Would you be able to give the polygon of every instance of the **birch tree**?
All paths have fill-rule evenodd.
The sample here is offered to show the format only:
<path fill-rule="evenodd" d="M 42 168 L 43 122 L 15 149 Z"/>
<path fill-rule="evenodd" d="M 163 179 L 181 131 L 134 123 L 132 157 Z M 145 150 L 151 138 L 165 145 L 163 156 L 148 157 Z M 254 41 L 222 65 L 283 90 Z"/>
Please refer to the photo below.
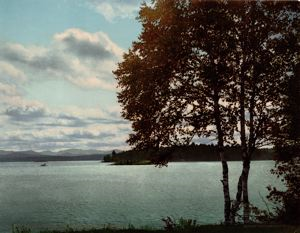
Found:
<path fill-rule="evenodd" d="M 194 137 L 215 136 L 218 143 L 218 152 L 222 165 L 222 179 L 224 199 L 224 214 L 225 222 L 229 224 L 230 216 L 230 203 L 228 167 L 224 152 L 224 144 L 233 138 L 234 116 L 230 111 L 231 107 L 221 103 L 231 82 L 230 77 L 232 77 L 227 55 L 233 44 L 221 42 L 225 39 L 230 42 L 232 34 L 226 34 L 232 24 L 226 14 L 223 2 L 202 2 L 188 3 L 184 1 L 156 1 L 154 7 L 144 5 L 140 12 L 140 20 L 143 26 L 143 30 L 138 41 L 133 44 L 133 49 L 126 54 L 123 61 L 115 72 L 121 91 L 118 97 L 123 109 L 123 117 L 132 121 L 133 133 L 127 141 L 136 148 L 143 149 L 153 148 L 157 151 L 162 147 L 183 144 L 189 144 Z M 158 162 L 162 163 L 166 162 L 168 158 L 163 158 Z"/>
<path fill-rule="evenodd" d="M 239 129 L 243 166 L 242 173 L 239 180 L 236 200 L 233 205 L 232 210 L 233 216 L 242 199 L 243 200 L 244 210 L 244 222 L 249 223 L 248 173 L 249 175 L 251 157 L 256 148 L 272 144 L 271 134 L 274 128 L 284 120 L 284 116 L 281 111 L 281 105 L 285 102 L 286 96 L 284 92 L 284 87 L 293 69 L 293 64 L 297 56 L 297 50 L 293 49 L 297 43 L 295 39 L 297 32 L 296 23 L 299 18 L 299 5 L 295 2 L 285 2 L 269 1 L 267 2 L 246 2 L 240 3 L 240 7 L 233 12 L 236 22 L 235 26 L 236 32 L 236 41 L 237 49 L 234 54 L 236 61 L 236 84 L 237 92 L 236 100 L 239 117 Z"/>
<path fill-rule="evenodd" d="M 296 29 L 295 16 L 291 17 L 289 12 L 299 12 L 299 4 L 293 2 L 289 3 L 258 1 L 248 2 L 164 0 L 156 0 L 150 7 L 145 4 L 141 7 L 139 19 L 143 28 L 138 40 L 134 43 L 115 72 L 120 89 L 118 97 L 123 109 L 122 116 L 131 121 L 133 132 L 130 136 L 128 142 L 137 149 L 152 149 L 158 153 L 162 147 L 188 144 L 196 137 L 215 137 L 218 145 L 218 154 L 222 164 L 222 178 L 224 201 L 224 215 L 225 223 L 234 222 L 236 212 L 242 201 L 244 205 L 244 222 L 249 223 L 248 175 L 250 168 L 251 156 L 257 147 L 268 145 L 275 126 L 285 121 L 280 112 L 280 107 L 285 98 L 281 87 L 285 84 L 292 65 L 291 61 L 297 60 L 295 51 L 291 50 L 291 45 L 297 43 L 295 39 Z M 243 168 L 239 179 L 236 199 L 231 209 L 229 188 L 228 165 L 224 153 L 224 145 L 235 145 L 240 143 Z M 168 155 L 158 156 L 158 163 L 164 164 L 168 162 Z"/>

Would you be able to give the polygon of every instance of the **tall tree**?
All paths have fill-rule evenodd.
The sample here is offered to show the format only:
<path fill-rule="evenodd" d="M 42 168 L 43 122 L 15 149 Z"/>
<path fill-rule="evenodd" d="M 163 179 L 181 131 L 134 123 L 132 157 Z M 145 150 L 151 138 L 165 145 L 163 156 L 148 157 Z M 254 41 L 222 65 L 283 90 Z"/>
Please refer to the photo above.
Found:
<path fill-rule="evenodd" d="M 209 124 L 213 127 L 209 132 L 207 129 L 206 136 L 211 135 L 215 135 L 217 140 L 219 157 L 221 161 L 223 174 L 222 180 L 224 199 L 224 213 L 225 223 L 229 223 L 231 203 L 229 189 L 228 165 L 224 153 L 224 144 L 233 140 L 234 129 L 236 122 L 236 118 L 232 111 L 232 105 L 226 101 L 226 92 L 231 89 L 232 78 L 232 70 L 230 67 L 231 61 L 229 56 L 235 45 L 229 42 L 233 40 L 231 29 L 232 20 L 228 15 L 228 10 L 223 2 L 199 2 L 195 1 L 191 3 L 189 10 L 189 22 L 188 31 L 193 33 L 187 38 L 191 47 L 188 62 L 183 66 L 190 67 L 189 74 L 189 83 L 183 83 L 188 89 L 191 94 L 190 101 L 194 110 L 190 123 L 198 133 L 199 137 L 203 136 L 197 126 L 203 122 L 203 115 L 204 109 L 199 108 L 199 103 L 205 101 L 205 110 L 209 119 Z M 203 95 L 198 95 L 200 90 Z"/>
<path fill-rule="evenodd" d="M 143 30 L 138 41 L 134 42 L 132 48 L 125 56 L 115 73 L 121 91 L 118 97 L 123 109 L 122 116 L 131 121 L 133 130 L 128 142 L 138 149 L 153 149 L 157 152 L 164 146 L 187 144 L 196 136 L 201 137 L 215 136 L 218 144 L 218 152 L 222 165 L 223 175 L 222 179 L 224 199 L 224 220 L 228 224 L 232 212 L 231 220 L 234 221 L 236 211 L 242 200 L 244 204 L 244 220 L 246 224 L 249 220 L 248 179 L 251 157 L 256 148 L 270 142 L 269 136 L 275 125 L 282 120 L 279 107 L 283 100 L 281 86 L 286 80 L 286 76 L 291 66 L 287 61 L 295 54 L 290 48 L 287 53 L 283 46 L 289 47 L 286 42 L 287 35 L 293 34 L 294 27 L 287 16 L 288 7 L 299 6 L 294 3 L 288 4 L 275 2 L 236 2 L 216 1 L 156 0 L 151 6 L 143 5 L 139 17 Z M 224 152 L 224 145 L 238 143 L 235 136 L 240 135 L 240 144 L 242 153 L 243 167 L 238 186 L 236 199 L 231 212 L 229 189 L 228 167 Z M 168 162 L 167 156 L 163 156 L 158 163 Z"/>
<path fill-rule="evenodd" d="M 180 46 L 175 46 L 180 43 L 180 37 L 176 37 L 180 31 L 180 20 L 176 17 L 180 15 L 176 13 L 175 2 L 169 1 L 158 1 L 155 9 L 145 5 L 141 8 L 140 15 L 140 20 L 143 26 L 143 31 L 140 36 L 138 41 L 133 43 L 132 49 L 124 56 L 124 60 L 115 72 L 119 85 L 122 89 L 118 96 L 120 102 L 123 107 L 123 117 L 133 122 L 132 126 L 134 133 L 130 137 L 128 141 L 130 145 L 134 145 L 138 149 L 158 149 L 163 146 L 179 144 L 190 138 L 180 138 L 181 133 L 185 125 L 184 120 L 182 116 L 183 112 L 178 110 L 177 107 L 186 108 L 187 103 L 177 95 L 175 95 L 172 86 L 176 82 L 174 68 L 176 66 L 177 56 L 182 56 L 183 51 Z"/>
<path fill-rule="evenodd" d="M 222 43 L 225 37 L 229 42 L 231 34 L 227 34 L 231 24 L 230 19 L 226 15 L 226 9 L 223 2 L 200 2 L 188 3 L 184 1 L 155 1 L 154 8 L 144 5 L 140 12 L 140 20 L 144 26 L 138 42 L 133 43 L 133 49 L 125 56 L 123 61 L 115 72 L 119 85 L 123 89 L 119 95 L 119 100 L 123 107 L 123 116 L 133 122 L 134 134 L 130 135 L 129 143 L 137 148 L 159 148 L 164 146 L 177 145 L 183 143 L 187 145 L 195 135 L 201 137 L 215 134 L 218 142 L 218 153 L 222 163 L 223 175 L 222 179 L 225 207 L 224 212 L 225 222 L 228 223 L 230 218 L 230 203 L 228 169 L 227 161 L 224 155 L 224 144 L 233 138 L 234 115 L 230 111 L 231 107 L 224 104 L 225 89 L 229 89 L 231 71 L 228 67 L 227 51 L 231 49 L 232 43 Z"/>
<path fill-rule="evenodd" d="M 298 30 L 287 30 L 286 33 L 284 42 L 280 49 L 292 51 L 289 61 L 291 69 L 287 76 L 285 85 L 282 86 L 283 92 L 286 97 L 285 101 L 282 101 L 281 110 L 282 110 L 283 120 L 279 123 L 277 128 L 273 132 L 273 138 L 277 156 L 277 160 L 275 168 L 270 171 L 282 180 L 286 190 L 279 190 L 274 187 L 268 186 L 269 194 L 268 199 L 276 204 L 275 214 L 271 220 L 281 223 L 288 224 L 299 224 L 300 218 L 300 197 L 299 193 L 300 185 L 300 113 L 300 71 L 299 52 L 300 38 Z M 290 12 L 288 16 L 290 23 L 287 28 L 295 28 L 295 25 L 300 25 L 300 21 L 299 10 L 297 14 L 294 7 Z"/>
<path fill-rule="evenodd" d="M 239 180 L 237 196 L 232 209 L 233 217 L 243 197 L 244 211 L 244 221 L 249 223 L 248 177 L 250 166 L 251 156 L 257 147 L 267 145 L 272 142 L 270 136 L 273 129 L 281 120 L 280 106 L 284 101 L 285 96 L 283 87 L 287 79 L 287 74 L 292 70 L 292 62 L 287 62 L 295 59 L 297 51 L 292 49 L 291 44 L 287 44 L 286 40 L 289 38 L 291 33 L 295 33 L 295 29 L 296 14 L 291 16 L 291 12 L 297 12 L 298 4 L 294 2 L 286 3 L 274 1 L 266 2 L 243 2 L 240 8 L 233 13 L 236 15 L 236 39 L 237 49 L 234 55 L 237 60 L 237 66 L 238 70 L 236 78 L 238 97 L 237 95 L 238 110 L 240 121 L 240 125 L 239 129 L 241 145 L 243 165 L 243 169 Z M 286 50 L 282 50 L 283 46 Z"/>

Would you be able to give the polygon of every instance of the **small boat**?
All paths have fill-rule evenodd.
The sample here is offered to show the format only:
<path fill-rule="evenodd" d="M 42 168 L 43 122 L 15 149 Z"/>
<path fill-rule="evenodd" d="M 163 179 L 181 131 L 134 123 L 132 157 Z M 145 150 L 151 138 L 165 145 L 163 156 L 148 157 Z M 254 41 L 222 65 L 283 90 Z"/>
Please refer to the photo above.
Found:
<path fill-rule="evenodd" d="M 39 166 L 48 166 L 46 165 L 48 164 L 44 163 Z"/>

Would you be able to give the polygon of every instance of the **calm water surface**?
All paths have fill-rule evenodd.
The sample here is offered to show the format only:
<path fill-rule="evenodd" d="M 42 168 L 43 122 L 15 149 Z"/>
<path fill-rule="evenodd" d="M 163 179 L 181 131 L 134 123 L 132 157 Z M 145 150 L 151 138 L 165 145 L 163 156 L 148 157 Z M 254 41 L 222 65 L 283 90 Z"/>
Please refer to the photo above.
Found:
<path fill-rule="evenodd" d="M 6 163 L 0 163 L 0 232 L 10 232 L 13 224 L 29 226 L 34 229 L 51 228 L 58 228 L 68 225 L 81 227 L 102 226 L 109 223 L 118 226 L 129 226 L 127 225 L 161 227 L 161 218 L 168 216 L 176 218 L 182 217 L 196 219 L 200 223 L 217 223 L 223 220 L 223 203 L 221 179 L 221 164 L 217 162 L 175 163 L 170 163 L 167 168 L 157 168 L 153 166 L 113 166 L 95 161 L 82 161 L 80 162 L 49 162 L 47 167 L 41 167 L 39 163 L 24 162 Z M 268 172 L 275 164 L 271 161 L 256 161 L 251 164 L 249 180 L 250 201 L 258 206 L 265 207 L 259 195 L 264 196 L 267 192 L 265 186 L 279 182 Z M 233 198 L 236 189 L 237 180 L 241 170 L 241 162 L 229 162 L 231 193 Z"/>

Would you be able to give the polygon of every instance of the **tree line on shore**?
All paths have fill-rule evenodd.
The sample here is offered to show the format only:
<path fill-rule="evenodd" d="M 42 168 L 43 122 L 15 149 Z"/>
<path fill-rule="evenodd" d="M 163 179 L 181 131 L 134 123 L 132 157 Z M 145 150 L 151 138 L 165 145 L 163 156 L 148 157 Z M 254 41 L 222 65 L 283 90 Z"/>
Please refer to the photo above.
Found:
<path fill-rule="evenodd" d="M 169 158 L 167 160 L 175 162 L 190 161 L 219 161 L 218 152 L 217 154 L 218 149 L 216 145 L 211 145 L 199 144 L 201 145 L 191 144 L 193 145 L 178 146 L 174 148 L 168 147 L 161 149 L 159 153 L 168 153 Z M 105 155 L 103 158 L 103 162 L 112 162 L 118 164 L 133 164 L 138 163 L 144 161 L 148 161 L 150 165 L 152 160 L 154 164 L 155 163 L 153 154 L 156 152 L 152 150 L 130 150 L 117 153 L 113 151 L 112 154 Z M 259 149 L 254 152 L 252 160 L 274 160 L 276 155 L 274 149 L 268 148 L 264 149 Z M 240 149 L 238 146 L 234 147 L 225 146 L 224 151 L 225 158 L 229 161 L 240 161 Z"/>
<path fill-rule="evenodd" d="M 250 205 L 248 191 L 248 178 L 251 162 L 257 149 L 267 145 L 274 145 L 281 155 L 285 156 L 289 150 L 294 155 L 289 158 L 299 156 L 300 126 L 299 122 L 300 118 L 299 42 L 300 8 L 298 1 L 239 1 L 155 0 L 150 4 L 143 3 L 138 18 L 142 25 L 142 31 L 114 72 L 120 89 L 118 99 L 122 107 L 122 116 L 132 122 L 133 133 L 129 135 L 128 143 L 138 150 L 152 150 L 154 162 L 163 166 L 169 162 L 171 153 L 165 153 L 164 148 L 190 145 L 194 138 L 214 138 L 217 142 L 217 153 L 222 165 L 222 181 L 224 201 L 224 220 L 226 224 L 234 223 L 238 209 L 243 204 L 243 223 L 250 223 Z M 238 146 L 242 166 L 235 198 L 230 197 L 227 157 L 225 153 L 227 145 L 233 147 Z M 294 196 L 299 204 L 298 196 Z"/>

